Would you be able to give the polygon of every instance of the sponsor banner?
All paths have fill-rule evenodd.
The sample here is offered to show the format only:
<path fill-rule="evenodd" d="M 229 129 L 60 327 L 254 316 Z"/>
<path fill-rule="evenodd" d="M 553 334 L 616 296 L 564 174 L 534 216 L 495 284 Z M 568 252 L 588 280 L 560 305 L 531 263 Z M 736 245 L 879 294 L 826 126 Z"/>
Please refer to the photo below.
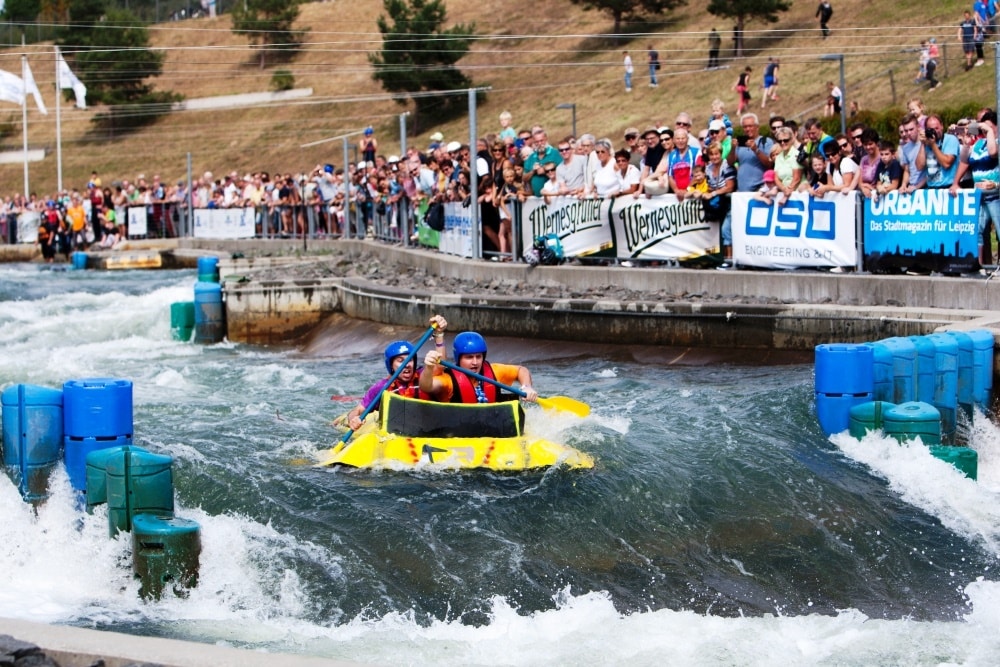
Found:
<path fill-rule="evenodd" d="M 679 201 L 673 194 L 650 198 L 625 196 L 615 199 L 611 212 L 616 256 L 621 259 L 670 260 L 683 261 L 719 253 L 720 237 L 720 224 L 705 221 L 700 200 L 690 199 Z"/>
<path fill-rule="evenodd" d="M 970 270 L 978 264 L 978 222 L 980 193 L 976 190 L 960 190 L 952 196 L 948 189 L 922 189 L 909 194 L 891 192 L 874 200 L 864 200 L 864 246 L 866 269 L 881 270 L 892 268 L 913 267 L 942 271 L 959 271 Z"/>
<path fill-rule="evenodd" d="M 795 193 L 782 205 L 765 203 L 754 198 L 753 193 L 733 193 L 732 198 L 732 210 L 733 258 L 738 265 L 780 269 L 844 266 L 855 266 L 857 258 L 856 217 L 858 192 L 845 193 L 827 193 L 820 198 L 804 193 Z"/>
<path fill-rule="evenodd" d="M 255 237 L 255 209 L 251 207 L 245 208 L 215 209 L 194 208 L 194 238 L 220 239 L 251 238 Z"/>
<path fill-rule="evenodd" d="M 126 210 L 128 215 L 127 222 L 127 227 L 128 237 L 133 238 L 148 235 L 147 209 L 144 205 L 137 207 L 130 207 Z"/>
<path fill-rule="evenodd" d="M 439 233 L 438 249 L 442 252 L 468 258 L 473 258 L 471 212 L 469 207 L 463 207 L 459 202 L 449 202 L 444 205 L 445 229 Z"/>
<path fill-rule="evenodd" d="M 565 257 L 579 257 L 594 254 L 613 247 L 612 231 L 608 224 L 611 201 L 600 199 L 581 199 L 565 196 L 550 197 L 548 203 L 544 197 L 528 197 L 522 205 L 521 224 L 521 248 L 531 248 L 535 238 L 555 234 L 561 241 Z"/>
<path fill-rule="evenodd" d="M 18 215 L 17 220 L 17 242 L 23 244 L 38 242 L 38 229 L 41 223 L 41 214 L 37 211 L 27 211 Z"/>

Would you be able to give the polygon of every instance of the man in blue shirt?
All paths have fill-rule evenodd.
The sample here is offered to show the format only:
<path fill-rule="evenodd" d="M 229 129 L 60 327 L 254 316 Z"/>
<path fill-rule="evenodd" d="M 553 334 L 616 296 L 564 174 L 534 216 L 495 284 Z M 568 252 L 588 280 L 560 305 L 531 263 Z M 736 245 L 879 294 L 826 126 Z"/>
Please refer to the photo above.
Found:
<path fill-rule="evenodd" d="M 925 162 L 928 188 L 947 188 L 951 186 L 959 163 L 960 144 L 956 136 L 945 132 L 943 123 L 940 117 L 936 115 L 929 115 L 925 120 L 925 127 L 920 139 L 924 142 Z"/>
<path fill-rule="evenodd" d="M 548 144 L 547 134 L 542 127 L 537 125 L 532 128 L 532 137 L 534 144 L 534 150 L 524 163 L 524 176 L 525 184 L 534 196 L 541 196 L 541 190 L 547 180 L 544 165 L 550 162 L 557 166 L 563 162 L 558 150 Z"/>

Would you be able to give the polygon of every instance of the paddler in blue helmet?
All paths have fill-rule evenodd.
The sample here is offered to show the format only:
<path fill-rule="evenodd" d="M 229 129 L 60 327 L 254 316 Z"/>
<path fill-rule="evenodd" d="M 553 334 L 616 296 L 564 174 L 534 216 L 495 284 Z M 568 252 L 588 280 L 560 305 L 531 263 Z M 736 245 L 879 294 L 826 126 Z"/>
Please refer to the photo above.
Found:
<path fill-rule="evenodd" d="M 425 372 L 420 375 L 419 384 L 421 391 L 441 402 L 464 403 L 494 403 L 501 399 L 499 388 L 491 383 L 478 380 L 458 371 L 447 369 L 440 365 L 443 355 L 439 348 L 427 353 L 425 357 Z M 518 382 L 526 400 L 536 402 L 539 396 L 534 389 L 530 371 L 525 366 L 486 362 L 487 347 L 486 342 L 479 333 L 468 331 L 455 336 L 453 347 L 455 362 L 460 367 L 507 385 Z"/>
<path fill-rule="evenodd" d="M 420 393 L 418 382 L 421 373 L 416 366 L 417 361 L 414 346 L 406 340 L 400 340 L 390 343 L 384 350 L 385 367 L 389 374 L 371 386 L 362 398 L 361 402 L 350 411 L 347 416 L 348 427 L 356 431 L 364 424 L 360 417 L 367 407 L 383 391 L 398 393 L 405 396 L 429 399 L 429 395 Z M 444 333 L 447 327 L 447 322 L 443 316 L 435 315 L 429 321 L 436 329 L 434 333 L 436 349 L 444 350 Z M 399 367 L 412 353 L 412 359 L 389 386 L 389 380 Z M 378 411 L 376 407 L 372 412 Z"/>

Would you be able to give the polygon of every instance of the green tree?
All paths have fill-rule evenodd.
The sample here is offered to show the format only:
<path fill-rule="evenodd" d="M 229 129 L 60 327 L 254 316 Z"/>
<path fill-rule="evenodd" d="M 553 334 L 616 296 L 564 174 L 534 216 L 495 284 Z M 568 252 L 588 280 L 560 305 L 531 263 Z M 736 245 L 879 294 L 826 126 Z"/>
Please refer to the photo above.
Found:
<path fill-rule="evenodd" d="M 686 3 L 686 0 L 570 0 L 575 4 L 581 5 L 586 10 L 598 10 L 610 15 L 614 22 L 613 32 L 617 34 L 621 32 L 622 23 L 626 21 L 641 20 L 651 16 L 660 15 Z"/>
<path fill-rule="evenodd" d="M 291 29 L 299 14 L 299 0 L 246 0 L 234 4 L 232 10 L 232 30 L 234 34 L 246 36 L 251 44 L 259 48 L 260 60 L 260 68 L 264 69 L 266 65 L 266 55 L 269 49 L 276 50 L 296 50 L 305 31 L 295 31 Z"/>
<path fill-rule="evenodd" d="M 441 0 L 382 0 L 387 16 L 378 17 L 377 24 L 383 38 L 383 46 L 380 52 L 369 54 L 369 60 L 374 68 L 373 78 L 387 91 L 395 94 L 400 105 L 412 97 L 417 117 L 429 111 L 446 116 L 465 108 L 467 97 L 457 95 L 435 96 L 422 96 L 417 93 L 469 89 L 474 83 L 454 66 L 468 51 L 475 26 L 459 24 L 447 29 L 442 28 L 446 18 L 446 10 Z"/>
<path fill-rule="evenodd" d="M 88 101 L 116 104 L 134 102 L 148 95 L 153 90 L 148 78 L 160 76 L 164 54 L 149 49 L 148 31 L 130 11 L 119 9 L 105 9 L 102 20 L 94 20 L 92 12 L 98 3 L 93 0 L 83 0 L 81 4 L 82 26 L 78 22 L 75 2 L 70 8 L 73 27 L 59 43 L 75 61 L 75 73 L 88 87 Z"/>
<path fill-rule="evenodd" d="M 735 57 L 742 57 L 744 53 L 744 42 L 743 38 L 745 23 L 753 20 L 757 20 L 773 24 L 779 20 L 778 13 L 788 11 L 791 7 L 791 0 L 710 0 L 707 8 L 708 12 L 716 16 L 735 19 L 736 45 Z"/>
<path fill-rule="evenodd" d="M 22 22 L 30 22 L 35 20 L 41 11 L 41 4 L 40 0 L 6 0 L 0 17 L 8 21 L 17 23 Z"/>

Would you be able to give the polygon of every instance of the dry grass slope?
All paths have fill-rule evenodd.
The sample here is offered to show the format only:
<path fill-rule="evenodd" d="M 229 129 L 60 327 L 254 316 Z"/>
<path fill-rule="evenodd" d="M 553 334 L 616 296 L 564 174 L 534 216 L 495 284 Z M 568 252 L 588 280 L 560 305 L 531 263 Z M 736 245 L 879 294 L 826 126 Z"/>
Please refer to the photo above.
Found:
<path fill-rule="evenodd" d="M 796 2 L 777 24 L 747 24 L 748 56 L 731 61 L 730 22 L 705 14 L 702 3 L 692 2 L 662 22 L 632 27 L 637 34 L 622 42 L 601 36 L 612 27 L 610 19 L 562 0 L 499 3 L 470 0 L 447 0 L 449 22 L 475 22 L 480 38 L 460 65 L 478 83 L 492 88 L 477 117 L 480 134 L 497 129 L 498 112 L 509 108 L 518 127 L 542 122 L 554 137 L 570 132 L 571 112 L 555 108 L 560 102 L 576 104 L 577 131 L 620 139 L 623 128 L 670 122 L 679 110 L 691 111 L 697 123 L 703 122 L 713 98 L 720 97 L 732 112 L 735 98 L 730 88 L 739 70 L 752 65 L 756 86 L 768 55 L 782 59 L 780 99 L 765 111 L 804 118 L 821 110 L 826 81 L 838 79 L 838 63 L 819 60 L 822 54 L 844 53 L 849 99 L 858 99 L 865 109 L 903 103 L 915 93 L 916 53 L 911 52 L 922 38 L 936 36 L 947 56 L 938 71 L 945 85 L 922 95 L 931 108 L 969 102 L 993 106 L 996 97 L 992 45 L 987 45 L 987 65 L 964 73 L 956 26 L 967 3 L 953 0 L 908 5 L 905 10 L 891 0 L 833 0 L 832 37 L 822 41 L 814 15 L 816 2 Z M 405 109 L 386 97 L 372 78 L 367 55 L 382 45 L 375 21 L 382 10 L 382 3 L 333 1 L 303 4 L 299 25 L 309 29 L 306 49 L 285 67 L 294 73 L 297 87 L 313 87 L 314 95 L 307 101 L 274 107 L 172 113 L 137 134 L 94 140 L 88 134 L 93 111 L 62 107 L 63 175 L 66 186 L 82 186 L 93 168 L 109 179 L 156 173 L 173 180 L 184 176 L 189 151 L 195 172 L 238 170 L 296 171 L 320 162 L 342 163 L 341 141 L 301 149 L 301 145 L 375 125 L 384 155 L 399 152 L 398 114 Z M 151 26 L 152 44 L 166 52 L 165 72 L 154 85 L 192 98 L 268 90 L 273 68 L 261 70 L 245 41 L 231 34 L 228 16 Z M 50 193 L 56 186 L 54 76 L 51 50 L 29 45 L 27 55 L 50 110 L 48 117 L 29 110 L 29 144 L 51 150 L 46 160 L 30 165 L 32 190 Z M 448 139 L 468 140 L 468 123 L 463 120 L 437 125 L 425 117 L 409 145 L 426 146 L 429 133 L 440 129 Z M 715 26 L 724 34 L 723 69 L 706 72 L 707 32 Z M 648 88 L 644 54 L 648 43 L 656 46 L 664 62 L 659 88 Z M 0 191 L 8 193 L 22 187 L 22 164 L 0 165 Z M 622 52 L 629 49 L 637 67 L 634 92 L 626 96 L 622 80 Z M 0 118 L 14 122 L 15 132 L 4 140 L 5 149 L 20 148 L 20 110 L 9 103 Z M 0 53 L 0 69 L 19 73 L 20 47 Z M 759 111 L 760 93 L 755 90 L 753 103 Z"/>

